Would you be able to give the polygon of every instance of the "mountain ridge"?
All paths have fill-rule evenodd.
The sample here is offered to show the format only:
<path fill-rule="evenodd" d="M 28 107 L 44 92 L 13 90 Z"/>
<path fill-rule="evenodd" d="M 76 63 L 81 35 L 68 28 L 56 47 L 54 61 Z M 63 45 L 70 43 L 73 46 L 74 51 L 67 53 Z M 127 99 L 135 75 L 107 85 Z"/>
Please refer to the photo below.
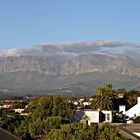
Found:
<path fill-rule="evenodd" d="M 81 93 L 83 88 L 86 93 L 90 86 L 89 86 L 91 81 L 95 82 L 93 86 L 97 85 L 96 82 L 100 85 L 106 81 L 111 83 L 115 83 L 115 85 L 119 85 L 119 79 L 115 75 L 121 76 L 127 80 L 122 83 L 128 87 L 126 88 L 140 87 L 136 82 L 140 82 L 139 77 L 140 79 L 140 46 L 132 43 L 123 42 L 103 41 L 89 41 L 85 42 L 72 42 L 59 44 L 41 45 L 34 48 L 24 49 L 14 49 L 0 52 L 0 86 L 9 87 L 15 89 L 19 87 L 24 87 L 25 90 L 27 86 L 30 89 L 47 90 L 54 89 L 55 93 L 59 89 L 67 87 L 68 91 L 77 92 L 79 88 Z M 89 74 L 93 79 L 93 80 L 88 77 Z M 85 81 L 87 76 L 89 80 Z M 131 80 L 132 84 L 130 82 L 130 78 L 134 80 Z M 109 75 L 111 77 L 107 80 Z M 70 90 L 74 88 L 74 91 Z M 79 77 L 82 75 L 82 78 Z M 64 84 L 67 83 L 67 85 Z"/>

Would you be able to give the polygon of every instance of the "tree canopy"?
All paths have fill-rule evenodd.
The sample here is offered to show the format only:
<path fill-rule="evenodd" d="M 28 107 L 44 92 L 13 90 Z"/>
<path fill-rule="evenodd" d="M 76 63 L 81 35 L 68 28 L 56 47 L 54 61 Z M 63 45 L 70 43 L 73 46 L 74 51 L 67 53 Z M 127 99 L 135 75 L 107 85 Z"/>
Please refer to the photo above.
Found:
<path fill-rule="evenodd" d="M 28 113 L 29 112 L 32 119 L 40 118 L 41 120 L 45 119 L 49 116 L 60 116 L 64 119 L 71 119 L 72 115 L 73 117 L 74 111 L 73 109 L 74 105 L 70 103 L 69 103 L 68 99 L 66 97 L 62 96 L 49 96 L 45 97 L 41 97 L 37 99 L 34 99 L 31 103 L 27 109 Z"/>
<path fill-rule="evenodd" d="M 91 96 L 93 97 L 93 100 L 91 102 L 91 106 L 93 110 L 111 110 L 113 107 L 113 101 L 115 94 L 114 94 L 115 92 L 112 86 L 113 85 L 108 84 L 110 85 L 107 85 L 104 87 L 97 88 L 96 91 L 95 95 Z"/>

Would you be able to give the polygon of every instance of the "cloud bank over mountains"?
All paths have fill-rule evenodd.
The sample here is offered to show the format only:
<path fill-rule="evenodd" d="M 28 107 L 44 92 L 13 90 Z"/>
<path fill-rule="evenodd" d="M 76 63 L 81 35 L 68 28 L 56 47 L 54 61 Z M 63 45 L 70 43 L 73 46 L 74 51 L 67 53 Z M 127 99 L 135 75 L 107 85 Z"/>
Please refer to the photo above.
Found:
<path fill-rule="evenodd" d="M 111 41 L 97 40 L 99 41 L 90 41 L 72 42 L 67 42 L 55 44 L 51 44 L 37 45 L 36 47 L 25 49 L 15 49 L 3 50 L 0 52 L 0 56 L 2 57 L 15 56 L 29 55 L 38 56 L 49 56 L 47 57 L 54 55 L 71 55 L 76 56 L 77 54 L 84 53 L 106 53 L 112 54 L 119 53 L 127 53 L 132 51 L 138 53 L 139 55 L 140 51 L 140 46 L 132 43 L 127 42 Z"/>

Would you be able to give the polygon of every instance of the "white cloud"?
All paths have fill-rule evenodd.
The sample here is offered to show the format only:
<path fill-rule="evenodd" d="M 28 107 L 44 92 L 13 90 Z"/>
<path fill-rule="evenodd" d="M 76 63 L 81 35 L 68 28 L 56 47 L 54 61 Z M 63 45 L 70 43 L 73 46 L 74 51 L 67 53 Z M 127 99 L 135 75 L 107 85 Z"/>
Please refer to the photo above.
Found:
<path fill-rule="evenodd" d="M 128 49 L 128 50 L 132 50 L 136 51 L 140 53 L 140 48 L 138 45 L 126 42 L 113 41 L 109 40 L 98 40 L 96 41 L 90 41 L 72 42 L 66 42 L 62 43 L 54 44 L 38 45 L 37 47 L 25 49 L 14 49 L 4 50 L 0 52 L 0 56 L 3 57 L 11 56 L 28 55 L 44 56 L 61 55 L 70 55 L 75 56 L 82 53 L 90 52 L 99 53 L 103 52 L 106 53 L 106 54 L 112 52 L 110 51 L 115 51 L 119 53 L 122 51 L 124 52 L 125 51 Z M 125 50 L 124 48 L 125 45 Z"/>

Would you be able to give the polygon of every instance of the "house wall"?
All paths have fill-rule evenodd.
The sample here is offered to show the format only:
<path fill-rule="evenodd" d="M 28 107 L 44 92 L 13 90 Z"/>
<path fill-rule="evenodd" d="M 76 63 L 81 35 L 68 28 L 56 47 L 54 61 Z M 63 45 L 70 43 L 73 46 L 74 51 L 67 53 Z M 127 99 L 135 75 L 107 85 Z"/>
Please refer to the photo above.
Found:
<path fill-rule="evenodd" d="M 126 117 L 127 115 L 130 119 L 131 118 L 135 117 L 140 116 L 140 97 L 138 97 L 137 100 L 137 104 L 128 110 L 126 112 Z"/>
<path fill-rule="evenodd" d="M 88 115 L 89 120 L 88 121 L 89 126 L 90 124 L 91 123 L 99 123 L 99 111 L 84 111 L 84 113 L 87 117 Z"/>
<path fill-rule="evenodd" d="M 126 108 L 126 106 L 124 105 L 120 105 L 119 108 L 119 112 L 123 112 L 121 113 L 125 114 Z"/>
<path fill-rule="evenodd" d="M 102 119 L 103 115 L 102 117 L 101 112 L 97 111 L 83 110 L 85 111 L 77 111 L 73 118 L 73 122 L 85 122 L 85 121 L 84 117 L 87 116 L 86 120 L 88 120 L 88 124 L 90 125 L 92 123 L 99 123 L 100 121 L 101 120 L 107 122 L 112 122 L 112 111 L 102 111 L 102 113 L 104 116 L 104 120 L 102 120 L 103 118 Z"/>
<path fill-rule="evenodd" d="M 14 109 L 15 113 L 16 112 L 20 113 L 25 110 L 23 109 Z"/>
<path fill-rule="evenodd" d="M 140 97 L 137 97 L 137 104 L 140 103 Z"/>
<path fill-rule="evenodd" d="M 89 105 L 91 104 L 88 102 L 83 102 L 83 104 L 84 106 Z"/>
<path fill-rule="evenodd" d="M 102 111 L 103 114 L 105 114 L 105 122 L 112 122 L 112 111 Z"/>

